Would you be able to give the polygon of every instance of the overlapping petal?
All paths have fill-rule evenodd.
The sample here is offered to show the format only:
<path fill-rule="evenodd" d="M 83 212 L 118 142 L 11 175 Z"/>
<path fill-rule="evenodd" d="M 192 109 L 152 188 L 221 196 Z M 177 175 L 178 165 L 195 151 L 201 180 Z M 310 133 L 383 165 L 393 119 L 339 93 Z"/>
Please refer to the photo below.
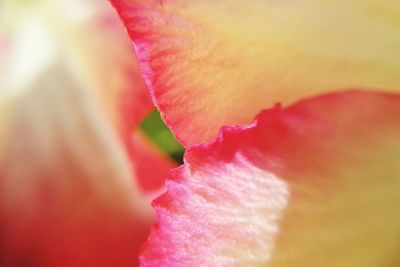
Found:
<path fill-rule="evenodd" d="M 286 108 L 278 106 L 262 112 L 251 126 L 224 127 L 217 140 L 213 144 L 196 146 L 188 150 L 185 156 L 185 164 L 174 172 L 173 179 L 167 182 L 168 191 L 154 202 L 158 219 L 142 252 L 141 260 L 142 266 L 299 266 L 354 267 L 399 266 L 398 252 L 400 237 L 399 215 L 400 143 L 400 95 L 354 91 L 347 91 L 304 100 Z"/>
<path fill-rule="evenodd" d="M 153 97 L 168 125 L 185 145 L 197 144 L 214 139 L 220 126 L 247 123 L 263 108 L 270 107 L 277 101 L 287 104 L 304 97 L 336 89 L 354 87 L 382 89 L 396 92 L 400 86 L 400 55 L 398 51 L 400 44 L 399 26 L 400 4 L 393 0 L 377 1 L 324 1 L 320 0 L 288 1 L 257 0 L 241 1 L 212 1 L 152 0 L 148 1 L 132 0 L 111 0 L 125 22 L 131 37 L 135 43 L 144 74 L 152 91 Z"/>
<path fill-rule="evenodd" d="M 99 1 L 45 1 L 28 1 L 24 7 L 14 9 L 13 5 L 22 4 L 18 1 L 7 1 L 0 3 L 0 9 L 4 7 L 13 14 L 11 25 L 1 24 L 0 32 L 7 42 L 6 51 L 0 58 L 0 182 L 0 265 L 9 267 L 30 266 L 46 267 L 137 266 L 139 247 L 144 240 L 153 221 L 153 213 L 149 206 L 149 198 L 153 191 L 160 190 L 165 174 L 174 164 L 153 147 L 134 136 L 140 120 L 150 111 L 152 105 L 145 86 L 140 78 L 130 41 L 108 3 Z M 149 173 L 156 168 L 157 172 Z"/>

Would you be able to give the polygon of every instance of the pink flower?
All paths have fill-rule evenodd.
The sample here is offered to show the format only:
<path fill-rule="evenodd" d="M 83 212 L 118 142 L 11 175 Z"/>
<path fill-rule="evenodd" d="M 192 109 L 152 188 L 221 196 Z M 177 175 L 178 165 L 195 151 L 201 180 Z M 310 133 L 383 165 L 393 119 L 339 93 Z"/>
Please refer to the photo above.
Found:
<path fill-rule="evenodd" d="M 400 231 L 397 203 L 400 199 L 400 145 L 398 139 L 400 132 L 400 81 L 399 26 L 400 5 L 390 1 L 257 1 L 155 1 L 111 0 L 122 18 L 135 45 L 145 78 L 155 101 L 166 122 L 178 138 L 188 149 L 183 166 L 175 170 L 167 184 L 168 191 L 154 202 L 158 220 L 141 253 L 141 266 L 315 266 L 334 267 L 397 266 Z M 260 113 L 252 125 L 224 127 L 215 142 L 203 144 L 214 139 L 222 125 L 239 125 L 250 122 L 256 113 L 263 108 L 270 108 Z M 359 88 L 363 90 L 336 92 L 347 88 Z M 288 105 L 271 108 L 277 102 Z"/>
<path fill-rule="evenodd" d="M 0 266 L 81 267 L 137 266 L 138 260 L 138 250 L 147 235 L 154 218 L 148 202 L 161 187 L 168 170 L 175 165 L 169 159 L 151 146 L 137 130 L 138 124 L 152 107 L 146 88 L 140 77 L 130 42 L 110 6 L 99 1 L 75 1 L 35 1 L 19 6 L 19 1 L 2 3 L 6 16 L 0 35 L 7 45 L 1 45 L 0 70 L 0 172 Z"/>

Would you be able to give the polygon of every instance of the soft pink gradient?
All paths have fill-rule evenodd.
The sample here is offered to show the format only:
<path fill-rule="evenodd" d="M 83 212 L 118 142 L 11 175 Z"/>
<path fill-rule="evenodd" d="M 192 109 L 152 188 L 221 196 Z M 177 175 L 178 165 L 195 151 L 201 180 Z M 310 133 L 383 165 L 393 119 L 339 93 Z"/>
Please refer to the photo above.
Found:
<path fill-rule="evenodd" d="M 399 156 L 400 146 L 398 137 L 400 133 L 400 95 L 354 91 L 347 91 L 303 100 L 286 108 L 278 106 L 260 113 L 254 123 L 248 126 L 223 127 L 216 142 L 192 147 L 186 153 L 184 166 L 176 169 L 167 184 L 168 191 L 152 204 L 156 210 L 158 223 L 154 226 L 141 254 L 141 266 L 322 266 L 333 267 L 378 266 L 383 263 L 396 267 L 400 227 L 398 223 L 398 213 L 400 165 Z"/>

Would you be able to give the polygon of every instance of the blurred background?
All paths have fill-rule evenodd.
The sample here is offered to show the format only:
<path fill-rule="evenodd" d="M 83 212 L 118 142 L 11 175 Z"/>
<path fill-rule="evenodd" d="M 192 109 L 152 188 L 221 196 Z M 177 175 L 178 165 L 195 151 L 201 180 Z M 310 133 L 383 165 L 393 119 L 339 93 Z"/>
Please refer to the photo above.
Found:
<path fill-rule="evenodd" d="M 169 171 L 182 163 L 183 148 L 175 139 L 166 126 L 152 103 L 150 94 L 143 80 L 132 43 L 116 12 L 106 0 L 0 0 L 0 267 L 38 267 L 137 266 L 139 248 L 145 240 L 154 221 L 154 216 L 150 201 L 164 190 L 164 180 L 169 177 Z"/>
<path fill-rule="evenodd" d="M 98 49 L 98 44 L 90 42 L 91 31 L 96 31 L 107 44 L 102 44 L 104 50 L 96 54 L 96 64 L 109 63 L 104 62 L 111 50 L 121 49 L 121 42 L 115 42 L 114 38 L 103 39 L 112 36 L 100 26 L 95 25 L 101 16 L 102 23 L 113 23 L 117 24 L 115 31 L 126 35 L 125 44 L 130 42 L 116 13 L 109 3 L 105 0 L 74 0 L 70 1 L 52 0 L 0 0 L 0 69 L 1 101 L 4 102 L 15 97 L 23 91 L 32 90 L 34 86 L 32 80 L 37 79 L 49 66 L 54 57 L 58 57 L 55 46 L 66 46 L 66 43 L 73 42 L 79 43 L 90 43 L 85 45 L 87 50 L 93 50 Z M 157 110 L 154 107 L 141 117 L 140 128 L 147 137 L 159 148 L 178 163 L 182 163 L 183 148 L 175 139 L 163 122 Z M 86 59 L 84 54 L 71 56 L 64 49 L 64 60 L 68 61 L 69 67 L 78 69 L 81 61 Z M 83 32 L 83 36 L 70 32 L 77 29 Z M 113 65 L 119 65 L 118 58 L 114 58 Z M 136 61 L 135 54 L 126 60 Z M 139 86 L 137 81 L 129 85 L 132 87 Z M 64 41 L 72 38 L 76 40 Z M 104 68 L 111 66 L 107 64 Z M 138 74 L 134 74 L 136 79 Z"/>

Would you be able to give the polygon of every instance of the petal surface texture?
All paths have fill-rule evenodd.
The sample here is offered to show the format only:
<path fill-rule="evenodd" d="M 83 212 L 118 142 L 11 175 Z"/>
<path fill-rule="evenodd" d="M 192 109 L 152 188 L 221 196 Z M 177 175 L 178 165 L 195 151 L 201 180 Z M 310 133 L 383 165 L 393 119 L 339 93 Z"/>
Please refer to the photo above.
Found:
<path fill-rule="evenodd" d="M 45 1 L 5 1 L 0 2 L 0 22 L 4 20 L 9 23 L 0 23 L 0 266 L 9 267 L 130 267 L 138 265 L 138 250 L 146 237 L 154 220 L 149 198 L 155 190 L 159 190 L 166 172 L 174 164 L 154 148 L 135 136 L 139 122 L 153 107 L 144 82 L 140 78 L 138 66 L 132 59 L 134 55 L 131 42 L 112 7 L 105 1 Z"/>
<path fill-rule="evenodd" d="M 215 138 L 221 125 L 236 125 L 250 122 L 255 114 L 279 101 L 285 104 L 319 93 L 342 88 L 373 88 L 397 91 L 400 86 L 400 54 L 398 48 L 400 44 L 400 2 L 391 0 L 377 1 L 345 0 L 300 0 L 278 1 L 274 0 L 220 1 L 148 0 L 111 0 L 123 19 L 134 42 L 147 82 L 151 88 L 154 99 L 164 118 L 180 141 L 187 146 L 210 141 Z"/>
<path fill-rule="evenodd" d="M 153 203 L 157 213 L 158 222 L 153 228 L 149 238 L 141 253 L 142 266 L 257 266 L 280 267 L 298 266 L 317 267 L 374 267 L 379 266 L 394 267 L 399 265 L 398 251 L 400 244 L 399 206 L 400 192 L 400 95 L 354 91 L 339 92 L 302 101 L 284 109 L 279 106 L 262 112 L 251 126 L 224 127 L 215 143 L 195 146 L 186 152 L 184 165 L 173 172 L 173 178 L 167 182 L 168 191 Z"/>

